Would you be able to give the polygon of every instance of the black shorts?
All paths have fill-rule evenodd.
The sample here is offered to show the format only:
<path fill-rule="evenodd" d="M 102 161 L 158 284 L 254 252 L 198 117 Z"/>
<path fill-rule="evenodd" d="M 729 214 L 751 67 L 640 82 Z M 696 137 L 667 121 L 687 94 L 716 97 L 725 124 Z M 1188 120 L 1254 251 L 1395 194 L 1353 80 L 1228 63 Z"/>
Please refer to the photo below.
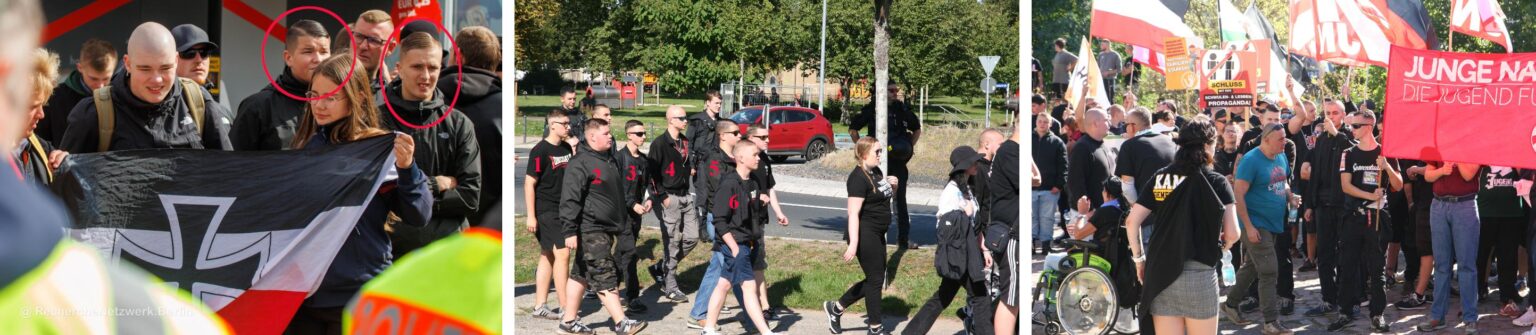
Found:
<path fill-rule="evenodd" d="M 760 238 L 755 245 L 755 252 L 753 255 L 753 271 L 764 271 L 767 269 L 768 265 L 766 258 L 766 249 L 765 238 Z"/>
<path fill-rule="evenodd" d="M 1412 232 L 1414 217 L 1410 215 L 1411 211 L 1390 211 L 1388 217 L 1391 223 L 1392 233 L 1387 241 L 1390 243 L 1414 243 Z"/>
<path fill-rule="evenodd" d="M 594 233 L 584 233 L 579 236 L 579 243 L 577 251 L 579 258 L 573 265 L 571 271 L 571 278 L 580 281 L 586 282 L 593 291 L 607 291 L 617 289 L 619 280 L 619 274 L 617 270 L 617 258 L 614 252 L 616 235 L 600 232 Z"/>
<path fill-rule="evenodd" d="M 1412 239 L 1420 256 L 1429 256 L 1433 255 L 1432 240 L 1430 224 L 1431 215 L 1427 205 L 1421 210 L 1412 211 L 1412 219 L 1414 227 Z"/>
<path fill-rule="evenodd" d="M 564 243 L 563 231 L 564 227 L 560 223 L 558 213 L 543 213 L 537 214 L 537 228 L 536 237 L 539 243 L 541 251 L 549 251 L 566 248 Z"/>

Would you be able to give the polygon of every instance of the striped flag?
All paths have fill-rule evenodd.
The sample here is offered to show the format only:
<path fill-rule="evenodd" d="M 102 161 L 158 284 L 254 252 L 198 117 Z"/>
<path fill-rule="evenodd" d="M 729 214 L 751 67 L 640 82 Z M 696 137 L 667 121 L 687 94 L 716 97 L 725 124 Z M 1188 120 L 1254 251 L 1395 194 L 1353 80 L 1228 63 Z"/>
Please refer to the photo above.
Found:
<path fill-rule="evenodd" d="M 1342 65 L 1353 66 L 1374 65 L 1387 67 L 1390 49 L 1393 45 L 1416 49 L 1434 49 L 1439 47 L 1422 0 L 1290 0 L 1290 31 L 1289 48 L 1291 52 Z"/>
<path fill-rule="evenodd" d="M 1507 52 L 1512 52 L 1512 45 L 1511 38 L 1504 22 L 1506 17 L 1497 1 L 1493 0 L 1454 0 L 1452 3 L 1450 21 L 1451 30 L 1491 41 L 1505 47 Z"/>
<path fill-rule="evenodd" d="M 302 302 L 320 286 L 325 273 L 367 207 L 387 181 L 397 178 L 391 151 L 393 136 L 382 136 L 322 149 L 295 151 L 243 152 L 192 150 L 145 150 L 73 155 L 61 166 L 52 190 L 61 197 L 76 221 L 68 232 L 73 238 L 98 249 L 114 263 L 137 265 L 174 287 L 187 291 L 225 319 L 240 334 L 280 334 Z"/>
<path fill-rule="evenodd" d="M 1155 1 L 1127 0 L 1094 0 L 1092 6 L 1090 35 L 1148 49 L 1156 53 L 1164 53 L 1164 42 L 1169 37 L 1184 37 L 1189 45 L 1200 47 L 1204 45 L 1203 40 L 1192 31 L 1183 21 L 1182 17 L 1177 15 L 1161 2 Z"/>
<path fill-rule="evenodd" d="M 1133 46 L 1132 55 L 1133 60 L 1150 68 L 1161 74 L 1165 73 L 1165 56 L 1163 53 L 1151 51 L 1150 49 L 1139 46 Z"/>

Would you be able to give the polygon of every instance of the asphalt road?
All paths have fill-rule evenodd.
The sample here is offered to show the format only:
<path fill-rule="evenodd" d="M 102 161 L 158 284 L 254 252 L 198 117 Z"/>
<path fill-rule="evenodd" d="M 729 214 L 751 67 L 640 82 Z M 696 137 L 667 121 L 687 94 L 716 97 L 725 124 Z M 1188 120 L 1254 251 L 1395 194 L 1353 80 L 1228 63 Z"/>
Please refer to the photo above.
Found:
<path fill-rule="evenodd" d="M 790 219 L 790 223 L 787 227 L 771 223 L 766 229 L 767 236 L 819 240 L 842 240 L 847 225 L 846 199 L 787 193 L 778 193 L 782 209 Z M 934 215 L 935 206 L 909 206 L 911 226 L 911 240 L 921 245 L 933 245 L 936 241 L 934 228 L 936 219 Z M 528 149 L 515 149 L 519 159 L 513 168 L 515 177 L 511 187 L 515 189 L 517 196 L 514 213 L 524 213 L 523 188 Z M 646 214 L 642 224 L 647 227 L 659 228 L 659 222 L 653 214 Z M 805 163 L 798 158 L 793 158 L 781 164 L 800 164 Z M 888 241 L 895 241 L 896 227 L 892 226 Z M 771 220 L 776 220 L 777 215 L 771 215 Z"/>

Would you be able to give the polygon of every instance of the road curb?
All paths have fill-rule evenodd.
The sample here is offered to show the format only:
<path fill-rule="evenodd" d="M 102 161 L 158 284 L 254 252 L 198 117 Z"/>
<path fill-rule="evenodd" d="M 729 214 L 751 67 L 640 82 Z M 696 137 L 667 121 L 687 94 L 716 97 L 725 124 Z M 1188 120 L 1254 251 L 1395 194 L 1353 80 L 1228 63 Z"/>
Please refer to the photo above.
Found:
<path fill-rule="evenodd" d="M 824 180 L 775 174 L 776 183 L 774 190 L 784 193 L 802 194 L 838 198 L 847 198 L 847 193 L 842 182 L 833 182 Z M 908 188 L 907 193 L 908 205 L 937 206 L 939 196 L 942 191 L 928 188 Z"/>

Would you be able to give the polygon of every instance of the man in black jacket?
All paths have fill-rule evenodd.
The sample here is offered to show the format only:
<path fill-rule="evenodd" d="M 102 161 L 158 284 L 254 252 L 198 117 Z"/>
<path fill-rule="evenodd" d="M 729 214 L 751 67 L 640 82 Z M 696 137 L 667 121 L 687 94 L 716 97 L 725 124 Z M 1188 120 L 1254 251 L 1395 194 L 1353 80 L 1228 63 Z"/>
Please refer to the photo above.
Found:
<path fill-rule="evenodd" d="M 1069 163 L 1067 181 L 1068 199 L 1089 198 L 1091 208 L 1097 208 L 1103 203 L 1102 194 L 1102 182 L 1112 176 L 1118 154 L 1113 148 L 1104 147 L 1103 139 L 1108 131 L 1108 119 L 1102 110 L 1096 108 L 1086 111 L 1085 120 L 1081 121 L 1083 135 L 1074 146 L 1068 158 Z"/>
<path fill-rule="evenodd" d="M 985 223 L 991 221 L 991 203 L 984 200 L 990 198 L 990 190 L 988 186 L 992 167 L 998 149 L 1006 139 L 1001 131 L 989 128 L 983 131 L 979 136 L 977 150 L 984 157 L 976 163 L 977 173 L 971 177 L 970 186 L 976 199 L 982 199 L 978 204 L 975 221 Z"/>
<path fill-rule="evenodd" d="M 675 273 L 679 263 L 693 250 L 699 239 L 699 220 L 696 214 L 696 195 L 691 192 L 694 150 L 690 146 L 690 139 L 682 133 L 686 124 L 685 117 L 686 113 L 681 107 L 674 105 L 667 108 L 667 127 L 665 132 L 653 140 L 649 152 L 651 159 L 649 169 L 657 198 L 652 203 L 661 206 L 656 211 L 662 230 L 664 256 L 647 269 L 655 281 L 662 284 L 662 298 L 675 302 L 688 302 L 687 296 L 679 290 Z"/>
<path fill-rule="evenodd" d="M 82 100 L 69 115 L 69 127 L 59 148 L 74 154 L 135 149 L 180 148 L 230 150 L 229 132 L 231 117 L 227 109 L 217 104 L 206 91 L 189 80 L 181 81 L 174 77 L 176 58 L 174 40 L 168 29 L 158 23 L 148 22 L 137 27 L 130 38 L 124 63 L 127 70 L 113 79 L 111 85 L 99 90 L 110 103 L 111 114 L 100 114 L 95 98 Z M 201 100 L 203 107 L 201 115 L 194 113 L 193 100 Z M 109 140 L 101 141 L 100 134 L 111 128 Z M 115 121 L 110 125 L 101 125 L 99 121 L 104 118 Z M 104 141 L 107 150 L 101 150 Z M 169 72 L 160 70 L 169 67 Z"/>
<path fill-rule="evenodd" d="M 501 154 L 502 122 L 502 86 L 500 77 L 491 71 L 501 62 L 499 41 L 489 29 L 478 25 L 460 30 L 455 37 L 461 51 L 462 63 L 444 69 L 437 85 L 440 92 L 450 95 L 457 89 L 459 102 L 456 108 L 465 114 L 474 125 L 476 141 L 480 145 L 481 161 L 484 173 L 478 208 L 483 210 L 491 208 L 501 200 L 502 158 Z M 483 211 L 470 216 L 470 222 L 475 223 L 483 222 Z"/>
<path fill-rule="evenodd" d="M 53 89 L 54 94 L 49 98 L 44 108 L 45 120 L 37 125 L 35 132 L 42 139 L 55 144 L 61 144 L 68 125 L 69 114 L 81 101 L 91 97 L 91 92 L 105 86 L 110 82 L 117 63 L 117 50 L 108 42 L 93 38 L 83 42 L 75 70 Z"/>
<path fill-rule="evenodd" d="M 1338 301 L 1339 294 L 1338 271 L 1350 271 L 1355 269 L 1337 269 L 1338 260 L 1339 226 L 1343 224 L 1347 210 L 1342 204 L 1346 201 L 1340 180 L 1340 172 L 1333 167 L 1339 166 L 1343 152 L 1353 146 L 1350 127 L 1345 123 L 1345 105 L 1337 100 L 1331 100 L 1324 103 L 1325 116 L 1318 121 L 1323 130 L 1317 133 L 1314 146 L 1302 169 L 1312 183 L 1309 190 L 1314 200 L 1304 213 L 1304 217 L 1315 220 L 1318 231 L 1317 264 L 1322 288 L 1324 305 L 1309 310 L 1304 314 L 1310 318 L 1336 313 L 1342 305 L 1353 305 L 1357 302 Z"/>
<path fill-rule="evenodd" d="M 618 163 L 612 155 L 612 142 L 607 121 L 600 119 L 589 120 L 584 132 L 588 137 L 578 147 L 578 153 L 568 166 L 562 182 L 560 217 L 563 224 L 566 247 L 577 250 L 578 259 L 572 267 L 572 272 L 567 285 L 567 296 L 562 297 L 564 315 L 559 326 L 561 333 L 591 334 L 591 328 L 577 322 L 582 294 L 590 286 L 598 295 L 600 301 L 613 320 L 615 333 L 631 334 L 645 327 L 645 323 L 627 318 L 621 305 L 617 289 L 620 276 L 615 248 L 617 237 L 625 231 L 627 224 L 625 182 Z M 407 74 L 402 73 L 401 78 L 409 78 Z"/>
<path fill-rule="evenodd" d="M 1032 254 L 1045 254 L 1049 249 L 1049 244 L 1053 237 L 1053 230 L 1057 223 L 1058 204 L 1065 184 L 1068 167 L 1067 153 L 1064 142 L 1051 131 L 1051 125 L 1056 123 L 1048 113 L 1036 114 L 1034 133 L 1032 140 L 1032 157 L 1041 174 L 1041 185 L 1032 191 L 1033 218 L 1032 218 L 1034 242 Z"/>
<path fill-rule="evenodd" d="M 627 302 L 626 309 L 631 313 L 644 314 L 648 308 L 637 300 L 641 289 L 638 278 L 635 249 L 643 215 L 652 210 L 655 189 L 651 186 L 651 179 L 648 173 L 649 159 L 640 149 L 647 136 L 645 125 L 640 121 L 631 119 L 624 124 L 627 141 L 618 151 L 617 162 L 624 180 L 624 210 L 627 215 L 623 231 L 618 235 L 617 248 L 617 265 L 622 274 L 621 278 L 625 284 L 624 298 Z"/>
<path fill-rule="evenodd" d="M 1024 127 L 1020 124 L 1015 128 L 1011 139 L 999 147 L 989 181 L 989 190 L 991 194 L 991 221 L 986 230 L 986 246 L 993 255 L 994 261 L 1002 277 L 999 281 L 1005 285 L 1001 292 L 1002 300 L 998 303 L 993 319 L 995 332 L 999 334 L 1013 334 L 1019 321 L 1021 299 L 1018 270 L 1020 265 L 1018 254 L 1019 234 L 1019 175 L 1020 168 L 1019 147 Z"/>
<path fill-rule="evenodd" d="M 415 155 L 417 164 L 430 177 L 429 182 L 435 201 L 432 221 L 424 228 L 396 226 L 393 236 L 396 258 L 467 227 L 467 218 L 478 211 L 481 184 L 480 150 L 473 124 L 465 114 L 448 108 L 443 93 L 436 88 L 436 75 L 442 55 L 440 45 L 426 33 L 409 35 L 401 42 L 401 56 L 395 67 L 400 76 L 385 88 L 386 104 L 379 106 L 381 125 L 388 130 L 403 132 L 413 137 L 417 142 Z M 433 123 L 437 125 L 424 128 Z"/>
<path fill-rule="evenodd" d="M 705 208 L 711 208 L 711 214 L 706 216 L 707 236 L 716 238 L 723 233 L 718 231 L 716 221 L 723 219 L 714 217 L 715 202 L 721 190 L 721 180 L 733 177 L 738 158 L 734 156 L 734 147 L 740 140 L 740 128 L 732 121 L 728 119 L 718 120 L 715 128 L 719 144 L 707 152 L 697 168 L 700 183 L 696 187 L 704 196 Z M 725 259 L 717 253 L 712 255 L 709 264 L 701 281 L 691 312 L 691 321 L 702 321 L 708 310 L 709 296 L 713 291 L 725 268 Z M 718 251 L 724 241 L 716 240 L 715 250 Z M 746 239 L 737 243 L 746 243 Z"/>
<path fill-rule="evenodd" d="M 719 140 L 716 134 L 716 124 L 723 119 L 720 113 L 722 101 L 721 97 L 717 91 L 711 90 L 706 93 L 705 110 L 688 116 L 687 123 L 687 134 L 693 146 L 691 154 L 701 158 L 706 157 L 707 153 L 717 147 Z M 700 189 L 695 189 L 691 192 L 698 195 L 700 201 L 696 202 L 699 207 L 695 211 L 698 221 L 703 222 L 709 208 L 704 206 L 708 201 L 708 195 Z M 708 224 L 697 226 L 700 236 L 708 235 L 705 232 Z M 696 180 L 693 186 L 704 185 L 702 180 Z M 702 175 L 697 170 L 693 176 Z M 713 239 L 705 239 L 706 243 Z M 703 166 L 694 166 L 698 168 Z"/>
<path fill-rule="evenodd" d="M 307 100 L 296 97 L 307 97 L 312 75 L 321 62 L 330 57 L 330 36 L 319 23 L 311 20 L 300 20 L 289 26 L 283 58 L 285 63 L 283 73 L 271 84 L 240 102 L 231 137 L 236 150 L 244 151 L 265 150 L 285 150 L 289 148 L 297 128 L 299 118 L 303 116 Z M 314 92 L 322 96 L 331 92 Z M 369 78 L 366 76 L 359 76 L 352 79 Z"/>

